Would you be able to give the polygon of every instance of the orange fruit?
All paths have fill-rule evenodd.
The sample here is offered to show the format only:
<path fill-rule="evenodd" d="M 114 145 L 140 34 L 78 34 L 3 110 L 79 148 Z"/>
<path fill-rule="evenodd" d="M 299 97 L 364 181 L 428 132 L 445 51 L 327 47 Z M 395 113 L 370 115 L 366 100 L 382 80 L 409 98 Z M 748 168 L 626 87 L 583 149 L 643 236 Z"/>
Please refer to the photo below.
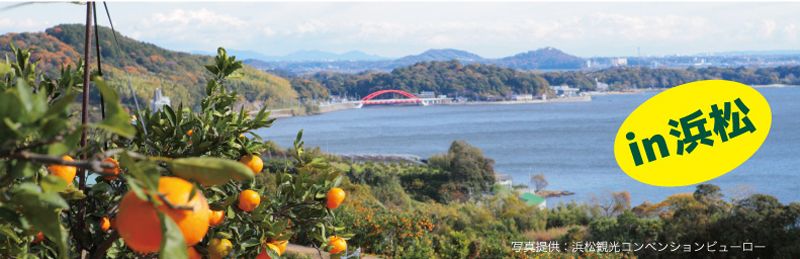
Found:
<path fill-rule="evenodd" d="M 120 173 L 119 163 L 113 158 L 107 158 L 102 161 L 103 162 L 108 162 L 113 164 L 117 166 L 117 168 L 110 169 L 106 168 L 102 170 L 106 173 L 117 175 Z M 115 176 L 103 176 L 103 178 L 109 181 L 112 181 L 117 179 L 117 177 Z"/>
<path fill-rule="evenodd" d="M 193 129 L 190 129 L 187 133 L 186 132 L 187 136 L 191 136 L 193 132 Z"/>
<path fill-rule="evenodd" d="M 33 243 L 37 243 L 43 241 L 45 239 L 42 233 L 43 232 L 40 232 L 35 235 L 36 238 L 31 242 Z"/>
<path fill-rule="evenodd" d="M 260 203 L 261 198 L 260 198 L 259 194 L 252 190 L 247 190 L 243 191 L 239 194 L 238 199 L 238 207 L 244 211 L 249 212 L 255 209 Z"/>
<path fill-rule="evenodd" d="M 188 259 L 202 259 L 203 257 L 203 255 L 198 252 L 193 246 L 189 246 L 187 251 L 188 257 Z"/>
<path fill-rule="evenodd" d="M 329 245 L 335 246 L 329 251 L 329 253 L 334 254 L 341 252 L 345 250 L 347 246 L 347 244 L 345 240 L 337 236 L 330 236 L 329 238 L 330 240 Z"/>
<path fill-rule="evenodd" d="M 233 249 L 231 241 L 227 239 L 221 239 L 215 238 L 211 240 L 206 248 L 209 253 L 209 258 L 214 259 L 221 259 L 229 255 Z"/>
<path fill-rule="evenodd" d="M 279 248 L 279 254 L 283 254 L 285 251 L 287 247 L 288 243 L 288 241 L 277 241 L 270 243 L 273 244 L 277 247 Z"/>
<path fill-rule="evenodd" d="M 245 135 L 241 134 L 240 133 L 239 138 L 244 138 L 244 136 Z"/>
<path fill-rule="evenodd" d="M 109 230 L 111 226 L 111 222 L 110 221 L 107 217 L 103 217 L 100 221 L 101 228 L 104 232 Z"/>
<path fill-rule="evenodd" d="M 327 194 L 327 208 L 330 209 L 334 209 L 338 207 L 342 202 L 345 198 L 346 194 L 345 193 L 342 189 L 338 188 L 331 188 Z"/>
<path fill-rule="evenodd" d="M 184 179 L 173 177 L 161 177 L 158 186 L 158 192 L 164 195 L 167 201 L 176 206 L 192 207 L 191 211 L 178 208 L 171 208 L 163 202 L 157 209 L 171 218 L 177 225 L 183 234 L 187 246 L 196 245 L 206 234 L 209 227 L 209 209 L 207 201 L 202 192 L 196 192 L 193 198 L 189 200 L 194 185 Z M 118 232 L 129 248 L 137 252 L 148 253 L 159 251 L 162 238 L 161 227 L 158 215 L 150 202 L 141 199 L 131 191 L 125 194 L 120 203 L 116 220 Z M 154 198 L 161 200 L 160 196 Z"/>
<path fill-rule="evenodd" d="M 77 168 L 73 166 L 68 166 L 55 164 L 51 165 L 47 168 L 50 174 L 61 178 L 65 180 L 68 185 L 72 183 L 75 177 L 77 170 Z M 70 156 L 64 155 L 61 159 L 68 161 L 75 161 Z"/>
<path fill-rule="evenodd" d="M 257 174 L 261 172 L 263 168 L 263 160 L 259 157 L 255 155 L 245 155 L 238 161 L 246 165 L 252 170 L 254 174 Z"/>
<path fill-rule="evenodd" d="M 224 222 L 225 216 L 224 211 L 217 211 L 209 210 L 210 216 L 209 215 L 210 222 L 210 226 L 216 226 Z"/>
<path fill-rule="evenodd" d="M 267 254 L 266 250 L 268 246 L 269 248 L 280 256 L 282 253 L 279 248 L 276 245 L 269 243 L 264 246 L 262 250 L 262 252 L 255 258 L 258 259 L 273 259 Z"/>

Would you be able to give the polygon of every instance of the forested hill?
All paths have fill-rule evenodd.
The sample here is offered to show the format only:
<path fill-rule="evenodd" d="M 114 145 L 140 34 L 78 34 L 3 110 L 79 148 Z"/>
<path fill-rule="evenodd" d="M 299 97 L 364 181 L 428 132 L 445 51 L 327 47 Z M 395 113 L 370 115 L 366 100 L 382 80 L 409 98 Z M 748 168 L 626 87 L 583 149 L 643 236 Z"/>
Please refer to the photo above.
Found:
<path fill-rule="evenodd" d="M 394 69 L 391 73 L 377 72 L 356 75 L 330 72 L 322 72 L 307 76 L 319 82 L 328 89 L 333 95 L 364 96 L 379 90 L 390 89 L 402 90 L 411 93 L 417 93 L 421 91 L 433 91 L 437 94 L 468 96 L 477 99 L 484 99 L 490 96 L 507 97 L 514 93 L 525 93 L 537 95 L 550 91 L 548 82 L 543 78 L 531 72 L 523 72 L 508 68 L 474 63 L 465 65 L 455 59 L 451 61 L 444 61 L 420 62 L 413 65 Z"/>
<path fill-rule="evenodd" d="M 579 69 L 585 67 L 585 59 L 570 55 L 551 47 L 547 47 L 532 51 L 518 54 L 513 56 L 495 60 L 490 63 L 500 66 L 525 70 L 544 69 Z"/>
<path fill-rule="evenodd" d="M 129 71 L 140 104 L 147 104 L 156 88 L 161 88 L 175 106 L 180 102 L 188 106 L 199 107 L 200 101 L 204 95 L 203 89 L 211 75 L 203 66 L 212 62 L 212 57 L 172 51 L 147 43 L 141 42 L 117 33 L 122 53 L 117 51 L 111 29 L 104 27 L 99 27 L 100 52 L 102 59 L 104 78 L 120 91 L 123 104 L 128 105 L 133 103 L 127 87 L 119 89 L 128 84 L 123 69 Z M 38 70 L 52 76 L 57 75 L 62 64 L 74 66 L 82 56 L 84 41 L 84 25 L 58 25 L 42 32 L 30 33 L 11 33 L 0 36 L 0 56 L 14 57 L 9 44 L 13 43 L 16 48 L 36 48 L 31 57 L 33 61 L 41 59 Z M 248 102 L 268 105 L 268 107 L 283 107 L 296 103 L 297 92 L 293 90 L 288 81 L 245 65 L 243 78 L 230 80 L 229 85 L 239 88 L 239 91 Z M 92 66 L 96 68 L 96 48 L 92 46 Z"/>
<path fill-rule="evenodd" d="M 552 85 L 566 84 L 572 86 L 578 87 L 582 90 L 591 91 L 596 89 L 595 78 L 609 85 L 611 90 L 618 90 L 634 88 L 670 88 L 687 83 L 704 80 L 727 80 L 742 83 L 748 85 L 768 85 L 773 84 L 800 85 L 800 66 L 781 66 L 779 67 L 753 68 L 719 68 L 715 67 L 679 69 L 671 68 L 662 68 L 656 69 L 645 67 L 619 67 L 600 70 L 553 72 L 540 74 Z"/>

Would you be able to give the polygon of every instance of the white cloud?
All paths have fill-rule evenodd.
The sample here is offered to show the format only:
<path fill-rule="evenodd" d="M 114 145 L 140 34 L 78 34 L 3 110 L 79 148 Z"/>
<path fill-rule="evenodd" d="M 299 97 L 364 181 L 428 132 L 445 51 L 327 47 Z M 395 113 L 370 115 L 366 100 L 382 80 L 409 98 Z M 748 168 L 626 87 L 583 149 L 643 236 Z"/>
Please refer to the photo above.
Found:
<path fill-rule="evenodd" d="M 266 37 L 271 37 L 276 35 L 277 34 L 274 30 L 269 27 L 264 27 L 263 29 L 264 35 L 268 36 Z"/>
<path fill-rule="evenodd" d="M 0 18 L 0 32 L 22 32 L 34 30 L 42 30 L 47 27 L 53 25 L 49 21 L 43 20 L 35 20 L 30 18 L 24 19 L 13 20 L 8 18 Z"/>
<path fill-rule="evenodd" d="M 764 20 L 763 23 L 763 27 L 761 35 L 763 37 L 771 37 L 777 26 L 776 22 L 772 20 Z"/>
<path fill-rule="evenodd" d="M 696 40 L 721 31 L 705 18 L 673 15 L 643 16 L 626 15 L 614 13 L 596 13 L 586 16 L 566 16 L 556 20 L 538 19 L 509 19 L 486 22 L 462 21 L 428 22 L 408 22 L 404 23 L 372 20 L 345 21 L 310 19 L 291 25 L 292 30 L 288 30 L 283 34 L 301 37 L 316 36 L 338 44 L 403 42 L 417 44 L 430 44 L 438 46 L 461 44 L 490 43 L 513 41 L 529 42 L 545 40 L 586 40 L 601 39 L 636 40 Z"/>
<path fill-rule="evenodd" d="M 249 23 L 236 17 L 223 14 L 218 14 L 204 8 L 199 10 L 190 10 L 186 11 L 182 9 L 176 9 L 169 13 L 155 13 L 148 19 L 141 21 L 145 25 L 157 25 L 161 24 L 178 25 L 198 27 L 211 26 L 217 27 L 220 26 L 245 26 Z"/>
<path fill-rule="evenodd" d="M 238 47 L 250 40 L 254 37 L 253 33 L 244 33 L 250 28 L 250 23 L 234 16 L 215 12 L 204 8 L 197 10 L 187 10 L 179 8 L 165 13 L 155 13 L 146 18 L 141 19 L 138 23 L 134 25 L 132 30 L 126 33 L 137 39 L 148 41 L 170 42 L 165 45 L 180 44 L 189 49 L 214 49 L 219 46 Z"/>
<path fill-rule="evenodd" d="M 798 28 L 796 24 L 794 23 L 790 23 L 792 24 L 785 25 L 782 30 L 782 31 L 787 38 L 791 40 L 796 40 L 798 36 Z"/>

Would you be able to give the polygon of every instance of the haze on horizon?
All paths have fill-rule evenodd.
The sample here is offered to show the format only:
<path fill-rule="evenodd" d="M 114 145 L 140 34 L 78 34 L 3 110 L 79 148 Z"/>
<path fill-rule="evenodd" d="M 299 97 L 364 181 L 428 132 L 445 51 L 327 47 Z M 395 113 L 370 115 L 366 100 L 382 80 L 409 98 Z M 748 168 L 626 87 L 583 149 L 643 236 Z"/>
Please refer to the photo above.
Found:
<path fill-rule="evenodd" d="M 109 2 L 109 6 L 115 26 L 122 34 L 172 50 L 214 52 L 219 45 L 231 49 L 256 51 L 266 55 L 280 56 L 302 50 L 317 50 L 340 53 L 356 50 L 375 55 L 394 58 L 420 53 L 429 49 L 451 48 L 468 51 L 489 58 L 498 58 L 550 46 L 580 57 L 607 56 L 636 56 L 638 47 L 642 56 L 685 55 L 713 52 L 743 51 L 797 50 L 800 42 L 800 3 L 652 3 L 542 3 L 459 3 L 453 2 L 431 3 L 393 3 L 377 2 L 343 3 L 320 2 L 314 3 L 241 3 L 185 2 L 163 3 Z M 3 10 L 19 3 L 1 3 L 0 8 L 0 34 L 12 32 L 36 32 L 63 23 L 85 23 L 85 6 L 67 3 L 39 3 Z M 97 6 L 100 25 L 109 25 L 101 4 Z"/>

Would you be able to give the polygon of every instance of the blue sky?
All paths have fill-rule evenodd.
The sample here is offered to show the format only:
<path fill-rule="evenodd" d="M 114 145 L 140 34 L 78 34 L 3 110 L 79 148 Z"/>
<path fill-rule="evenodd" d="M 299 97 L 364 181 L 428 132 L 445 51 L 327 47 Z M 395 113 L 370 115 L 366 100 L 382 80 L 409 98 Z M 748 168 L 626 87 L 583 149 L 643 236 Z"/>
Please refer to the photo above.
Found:
<path fill-rule="evenodd" d="M 800 50 L 800 3 L 783 2 L 779 3 L 619 3 L 548 3 L 544 2 L 482 3 L 476 2 L 406 3 L 372 2 L 348 3 L 319 2 L 309 3 L 272 3 L 250 2 L 241 3 L 189 2 L 161 3 L 127 2 L 109 2 L 109 6 L 116 28 L 127 36 L 174 50 L 214 52 L 218 46 L 241 50 L 251 50 L 270 55 L 283 55 L 300 50 L 319 50 L 340 53 L 355 50 L 387 57 L 399 57 L 435 48 L 452 48 L 464 50 L 489 58 L 501 57 L 549 46 L 583 57 L 602 56 L 635 56 L 639 47 L 643 55 L 664 55 L 746 50 Z M 66 3 L 38 3 L 0 11 L 0 33 L 40 31 L 60 23 L 85 23 L 85 6 Z M 100 3 L 99 21 L 102 26 L 108 24 Z M 16 4 L 0 2 L 0 8 Z"/>

